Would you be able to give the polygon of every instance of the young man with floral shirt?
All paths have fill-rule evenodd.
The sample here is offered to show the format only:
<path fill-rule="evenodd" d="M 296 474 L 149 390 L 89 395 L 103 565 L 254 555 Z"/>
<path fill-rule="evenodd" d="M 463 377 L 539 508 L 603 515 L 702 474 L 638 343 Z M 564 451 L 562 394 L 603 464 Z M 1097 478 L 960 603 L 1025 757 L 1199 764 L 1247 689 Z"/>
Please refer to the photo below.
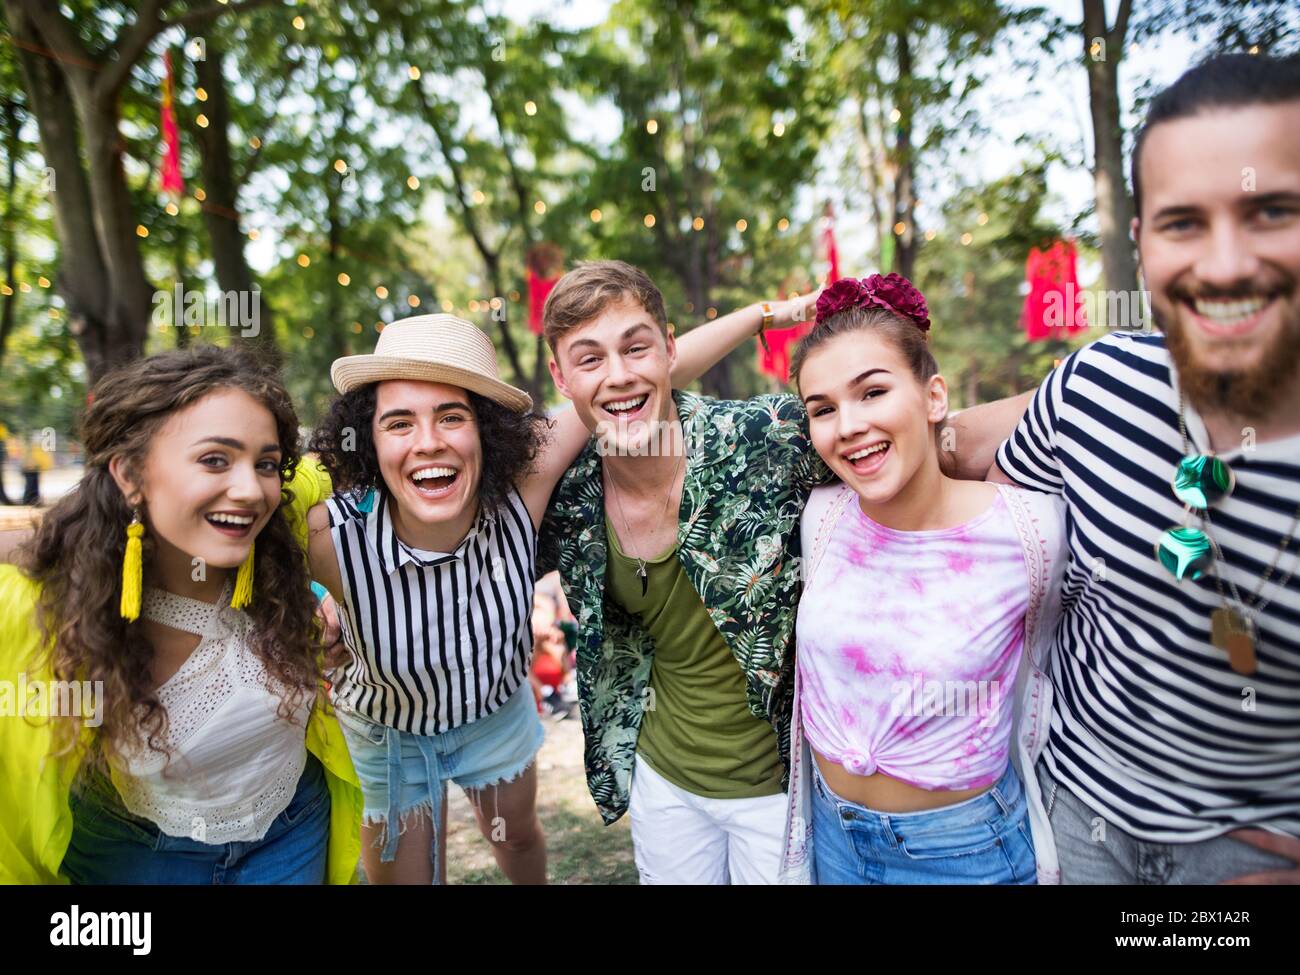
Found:
<path fill-rule="evenodd" d="M 669 372 L 676 355 L 660 292 L 643 272 L 620 261 L 583 263 L 560 280 L 545 304 L 544 325 L 555 383 L 595 436 L 556 488 L 542 532 L 539 572 L 558 567 L 579 625 L 577 664 L 589 789 L 607 823 L 630 811 L 637 866 L 643 883 L 767 883 L 776 881 L 782 847 L 793 684 L 792 636 L 799 591 L 799 519 L 810 490 L 830 476 L 810 444 L 804 408 L 793 395 L 768 395 L 728 402 L 671 390 Z M 1018 421 L 1025 397 L 971 410 L 956 421 L 957 470 L 981 477 L 999 441 Z M 799 320 L 811 306 L 812 298 L 749 307 L 729 317 L 735 345 L 767 326 Z"/>

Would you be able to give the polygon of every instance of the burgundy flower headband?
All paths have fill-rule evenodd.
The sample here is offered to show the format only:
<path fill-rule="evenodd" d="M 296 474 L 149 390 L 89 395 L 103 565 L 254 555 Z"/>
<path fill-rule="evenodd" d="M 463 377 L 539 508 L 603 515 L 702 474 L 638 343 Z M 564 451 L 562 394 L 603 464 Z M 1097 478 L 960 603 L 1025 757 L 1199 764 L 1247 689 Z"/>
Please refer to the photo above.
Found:
<path fill-rule="evenodd" d="M 896 273 L 885 275 L 875 274 L 863 279 L 844 278 L 836 281 L 822 292 L 816 303 L 816 323 L 851 307 L 881 307 L 894 312 L 911 321 L 924 332 L 928 332 L 930 324 L 926 299 L 907 279 Z"/>

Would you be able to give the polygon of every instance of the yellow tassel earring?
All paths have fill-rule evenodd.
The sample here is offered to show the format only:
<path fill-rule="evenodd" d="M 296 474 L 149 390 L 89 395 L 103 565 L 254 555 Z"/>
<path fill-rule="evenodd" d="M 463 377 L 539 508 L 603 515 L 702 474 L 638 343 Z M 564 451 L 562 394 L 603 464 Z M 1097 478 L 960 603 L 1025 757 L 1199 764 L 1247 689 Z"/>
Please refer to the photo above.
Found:
<path fill-rule="evenodd" d="M 142 541 L 144 526 L 139 516 L 139 511 L 135 508 L 132 520 L 126 528 L 127 539 L 122 570 L 122 592 L 120 606 L 120 616 L 130 622 L 137 620 L 141 612 L 142 590 Z"/>
<path fill-rule="evenodd" d="M 251 603 L 253 588 L 253 579 L 255 546 L 255 542 L 245 559 L 241 564 L 237 573 L 234 590 L 230 606 L 235 609 L 242 609 Z"/>

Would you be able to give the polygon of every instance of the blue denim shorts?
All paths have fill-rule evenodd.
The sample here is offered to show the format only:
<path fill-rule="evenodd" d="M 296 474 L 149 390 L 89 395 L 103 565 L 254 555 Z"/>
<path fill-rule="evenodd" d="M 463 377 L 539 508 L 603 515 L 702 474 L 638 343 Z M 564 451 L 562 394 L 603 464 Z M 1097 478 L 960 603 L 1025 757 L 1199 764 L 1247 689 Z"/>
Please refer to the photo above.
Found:
<path fill-rule="evenodd" d="M 431 854 L 435 883 L 439 875 L 437 852 L 445 780 L 450 780 L 465 789 L 477 789 L 516 779 L 532 764 L 545 736 L 529 684 L 524 683 L 503 706 L 488 716 L 432 736 L 408 733 L 380 724 L 339 706 L 336 710 L 364 796 L 364 823 L 383 825 L 381 862 L 393 862 L 401 832 L 414 818 L 428 816 L 434 831 Z"/>
<path fill-rule="evenodd" d="M 60 870 L 73 884 L 324 884 L 331 803 L 324 771 L 319 761 L 310 753 L 290 805 L 274 820 L 262 840 L 210 844 L 161 832 L 153 822 L 133 815 L 126 809 L 110 779 L 99 772 L 85 774 L 70 799 L 74 830 Z"/>
<path fill-rule="evenodd" d="M 843 799 L 829 789 L 814 761 L 813 818 L 814 883 L 822 884 L 1035 884 L 1037 871 L 1024 791 L 1015 769 L 1010 764 L 996 785 L 981 795 L 947 807 L 908 814 L 882 813 Z"/>

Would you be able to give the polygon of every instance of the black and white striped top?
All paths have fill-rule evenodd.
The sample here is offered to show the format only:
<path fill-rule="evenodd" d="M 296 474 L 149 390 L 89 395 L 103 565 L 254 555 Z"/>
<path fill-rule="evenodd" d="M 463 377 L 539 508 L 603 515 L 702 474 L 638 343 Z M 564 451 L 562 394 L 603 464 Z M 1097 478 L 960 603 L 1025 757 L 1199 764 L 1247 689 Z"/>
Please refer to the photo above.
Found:
<path fill-rule="evenodd" d="M 1300 541 L 1294 540 L 1261 595 L 1270 601 L 1259 617 L 1258 671 L 1248 677 L 1231 671 L 1226 655 L 1210 642 L 1210 613 L 1222 604 L 1212 575 L 1179 584 L 1155 559 L 1154 544 L 1163 530 L 1182 522 L 1184 512 L 1169 486 L 1183 450 L 1169 356 L 1162 336 L 1111 335 L 1070 356 L 1043 384 L 1013 437 L 1000 448 L 997 463 L 1008 476 L 1026 487 L 1064 493 L 1070 557 L 1064 584 L 1065 613 L 1057 637 L 1052 727 L 1045 755 L 1051 773 L 1110 823 L 1151 842 L 1195 841 L 1250 823 L 1300 836 L 1300 571 L 1281 590 L 1277 583 L 1300 560 Z M 1300 435 L 1219 454 L 1238 476 L 1234 493 L 1211 508 L 1211 531 L 1223 550 L 1228 577 L 1247 600 L 1256 593 L 1300 502 Z M 1194 453 L 1210 449 L 1204 425 L 1189 403 L 1186 422 Z"/>
<path fill-rule="evenodd" d="M 396 536 L 391 517 L 391 498 L 382 488 L 361 499 L 336 493 L 327 503 L 346 599 L 339 609 L 344 638 L 353 655 L 333 689 L 334 701 L 376 722 L 405 732 L 432 735 L 482 718 L 503 705 L 526 680 L 532 653 L 531 617 L 536 539 L 529 513 L 517 491 L 511 491 L 510 502 L 495 513 L 481 512 L 470 532 L 453 553 L 434 553 L 411 548 Z"/>

